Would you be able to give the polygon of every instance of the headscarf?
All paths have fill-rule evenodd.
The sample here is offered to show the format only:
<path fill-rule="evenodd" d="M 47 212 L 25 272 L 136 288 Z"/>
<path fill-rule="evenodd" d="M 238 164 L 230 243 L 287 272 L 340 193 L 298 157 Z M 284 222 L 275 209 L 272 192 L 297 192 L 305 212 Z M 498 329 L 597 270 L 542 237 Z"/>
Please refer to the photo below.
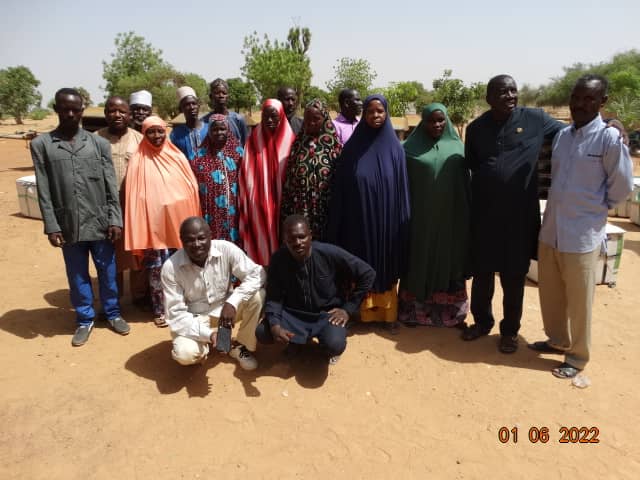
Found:
<path fill-rule="evenodd" d="M 406 268 L 406 252 L 409 218 L 410 214 L 408 184 L 404 151 L 392 126 L 386 99 L 381 95 L 373 95 L 365 98 L 363 116 L 336 162 L 337 166 L 332 194 L 328 226 L 328 239 L 370 264 L 376 271 L 376 278 L 372 290 L 379 293 L 389 290 Z M 375 99 L 381 102 L 387 114 L 384 124 L 378 128 L 370 127 L 366 121 L 366 110 Z"/>
<path fill-rule="evenodd" d="M 402 281 L 402 288 L 414 294 L 421 302 L 435 292 L 447 291 L 451 283 L 463 279 L 468 270 L 468 258 L 470 210 L 469 178 L 464 161 L 464 146 L 448 116 L 446 107 L 439 103 L 433 103 L 423 108 L 422 120 L 404 142 L 409 178 L 411 209 L 410 236 L 407 248 L 409 252 L 409 267 Z M 425 131 L 425 124 L 434 111 L 440 111 L 445 115 L 446 123 L 442 135 L 435 140 Z"/>
<path fill-rule="evenodd" d="M 254 128 L 247 143 L 240 173 L 240 235 L 247 254 L 258 264 L 268 265 L 271 255 L 279 246 L 279 214 L 282 191 L 288 158 L 295 136 L 286 117 L 282 103 L 275 99 L 268 99 L 263 103 L 262 112 L 268 107 L 276 108 L 280 120 L 276 132 L 271 132 L 261 123 Z"/>
<path fill-rule="evenodd" d="M 403 144 L 407 157 L 418 159 L 429 157 L 431 150 L 437 143 L 439 152 L 441 156 L 456 154 L 464 155 L 464 146 L 452 123 L 449 118 L 447 109 L 442 103 L 432 103 L 424 107 L 421 117 L 421 121 L 407 138 Z M 444 113 L 446 120 L 446 124 L 442 136 L 435 140 L 428 135 L 425 129 L 425 124 L 432 113 L 439 110 Z M 443 152 L 443 147 L 448 152 Z"/>
<path fill-rule="evenodd" d="M 198 182 L 203 217 L 209 225 L 214 239 L 222 239 L 240 244 L 239 238 L 237 202 L 238 192 L 238 174 L 244 151 L 230 129 L 227 117 L 221 114 L 213 114 L 210 118 L 209 129 L 211 129 L 215 122 L 223 122 L 227 127 L 227 138 L 225 144 L 220 148 L 215 148 L 208 134 L 198 150 L 199 153 L 191 165 Z"/>
<path fill-rule="evenodd" d="M 167 127 L 165 123 L 160 117 L 150 116 L 142 124 L 143 140 L 129 162 L 126 179 L 126 203 L 124 227 L 125 250 L 181 248 L 179 231 L 182 221 L 188 217 L 201 215 L 196 180 L 185 156 L 170 140 L 168 136 L 160 147 L 153 146 L 146 136 L 146 131 L 153 126 Z"/>
<path fill-rule="evenodd" d="M 312 135 L 305 133 L 304 124 L 291 149 L 283 193 L 281 213 L 281 220 L 292 214 L 301 214 L 308 219 L 314 238 L 320 240 L 324 240 L 329 203 L 330 188 L 335 166 L 335 162 L 342 149 L 334 124 L 329 115 L 328 107 L 321 99 L 314 99 L 307 103 L 305 110 L 312 108 L 318 110 L 323 117 L 322 124 L 318 133 Z"/>

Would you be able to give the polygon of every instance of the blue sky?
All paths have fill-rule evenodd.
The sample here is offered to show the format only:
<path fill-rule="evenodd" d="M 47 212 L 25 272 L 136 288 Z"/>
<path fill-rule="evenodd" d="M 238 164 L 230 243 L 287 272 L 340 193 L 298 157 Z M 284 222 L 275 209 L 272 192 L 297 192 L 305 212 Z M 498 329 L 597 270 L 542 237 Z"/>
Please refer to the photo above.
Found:
<path fill-rule="evenodd" d="M 530 2 L 478 1 L 467 0 L 432 2 L 423 0 L 351 2 L 330 0 L 315 2 L 274 0 L 270 1 L 174 1 L 158 0 L 146 2 L 114 0 L 110 2 L 57 0 L 45 1 L 3 0 L 0 21 L 0 68 L 25 64 L 41 82 L 40 89 L 45 105 L 57 89 L 64 86 L 84 86 L 96 102 L 103 100 L 102 60 L 109 60 L 117 33 L 132 30 L 163 51 L 163 58 L 180 70 L 198 73 L 206 79 L 239 76 L 243 59 L 241 52 L 244 36 L 254 31 L 282 39 L 293 22 L 310 28 L 312 33 L 310 55 L 314 76 L 311 84 L 323 87 L 331 77 L 337 60 L 342 57 L 367 58 L 377 72 L 376 86 L 384 86 L 391 81 L 418 80 L 428 86 L 446 69 L 453 69 L 453 76 L 469 82 L 486 81 L 497 73 L 509 73 L 521 84 L 539 85 L 562 73 L 562 67 L 578 62 L 591 63 L 607 60 L 616 53 L 640 46 L 640 0 L 622 0 L 613 1 L 539 0 Z"/>

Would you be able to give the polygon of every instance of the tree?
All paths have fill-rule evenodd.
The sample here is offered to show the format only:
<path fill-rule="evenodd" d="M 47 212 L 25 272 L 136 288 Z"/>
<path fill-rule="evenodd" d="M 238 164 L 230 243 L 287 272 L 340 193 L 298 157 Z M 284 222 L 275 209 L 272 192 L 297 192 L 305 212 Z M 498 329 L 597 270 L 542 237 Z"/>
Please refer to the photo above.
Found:
<path fill-rule="evenodd" d="M 389 111 L 392 116 L 404 116 L 415 104 L 418 99 L 425 91 L 423 86 L 420 82 L 414 81 L 408 82 L 393 82 L 386 89 L 382 89 L 383 95 L 387 98 L 389 106 Z"/>
<path fill-rule="evenodd" d="M 161 58 L 162 51 L 145 42 L 144 38 L 136 35 L 132 32 L 117 34 L 115 40 L 116 52 L 111 54 L 113 60 L 109 63 L 103 62 L 103 76 L 107 83 L 105 88 L 108 96 L 118 95 L 127 98 L 132 92 L 145 89 L 151 92 L 153 99 L 153 105 L 159 116 L 166 118 L 173 118 L 178 112 L 178 103 L 176 99 L 176 88 L 187 85 L 191 86 L 202 101 L 207 97 L 208 86 L 206 80 L 197 74 L 180 72 Z"/>
<path fill-rule="evenodd" d="M 81 96 L 83 101 L 83 105 L 85 108 L 91 106 L 93 103 L 89 93 L 85 88 L 81 87 L 75 87 L 75 91 L 76 89 L 80 95 Z"/>
<path fill-rule="evenodd" d="M 478 101 L 485 97 L 486 89 L 486 85 L 477 83 L 470 86 L 465 86 L 462 80 L 451 78 L 452 70 L 445 70 L 442 77 L 433 81 L 434 93 L 434 101 L 441 103 L 447 107 L 450 120 L 457 126 L 459 135 L 462 135 L 462 130 L 464 126 L 471 118 L 474 113 L 475 107 Z"/>
<path fill-rule="evenodd" d="M 245 59 L 245 63 L 241 70 L 245 77 L 255 88 L 262 99 L 275 97 L 279 87 L 286 85 L 295 88 L 301 101 L 304 100 L 305 93 L 310 84 L 312 74 L 310 66 L 310 60 L 306 53 L 310 45 L 311 34 L 307 28 L 294 27 L 289 30 L 287 41 L 283 42 L 277 40 L 271 41 L 266 33 L 261 39 L 256 32 L 249 36 L 244 38 L 242 53 Z"/>
<path fill-rule="evenodd" d="M 310 86 L 307 91 L 307 100 L 310 101 L 317 98 L 325 102 L 329 107 L 334 101 L 337 102 L 337 98 L 335 99 L 332 98 L 330 93 L 323 89 L 315 86 Z"/>
<path fill-rule="evenodd" d="M 239 78 L 230 78 L 226 80 L 229 87 L 229 92 L 228 106 L 239 112 L 241 109 L 248 110 L 250 115 L 253 108 L 257 104 L 257 99 L 254 87 L 250 83 Z"/>
<path fill-rule="evenodd" d="M 17 66 L 0 70 L 0 111 L 13 115 L 17 124 L 23 124 L 23 118 L 29 111 L 32 108 L 40 105 L 42 97 L 37 88 L 40 83 L 35 77 L 28 67 L 22 66 Z"/>
<path fill-rule="evenodd" d="M 343 57 L 337 63 L 334 67 L 334 78 L 326 83 L 328 89 L 335 101 L 332 107 L 338 107 L 337 100 L 340 91 L 345 88 L 356 89 L 363 97 L 369 94 L 373 82 L 377 76 L 371 65 L 367 60 Z"/>
<path fill-rule="evenodd" d="M 141 36 L 138 36 L 132 31 L 124 33 L 117 33 L 115 40 L 116 52 L 111 54 L 112 59 L 111 62 L 103 61 L 103 77 L 106 81 L 105 90 L 109 96 L 116 95 L 120 89 L 119 84 L 123 78 L 140 76 L 155 70 L 169 66 L 162 58 L 162 50 L 156 49 Z"/>

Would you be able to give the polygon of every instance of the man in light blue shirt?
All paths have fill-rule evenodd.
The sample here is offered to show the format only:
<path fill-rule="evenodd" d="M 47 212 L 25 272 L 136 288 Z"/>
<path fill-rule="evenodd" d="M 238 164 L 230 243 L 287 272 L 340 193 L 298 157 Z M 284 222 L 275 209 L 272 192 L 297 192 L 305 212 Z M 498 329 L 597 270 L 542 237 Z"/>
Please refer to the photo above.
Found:
<path fill-rule="evenodd" d="M 589 359 L 591 312 L 596 280 L 596 264 L 604 242 L 608 209 L 626 198 L 633 188 L 633 169 L 628 150 L 617 130 L 609 128 L 598 113 L 607 101 L 607 79 L 596 75 L 585 75 L 576 82 L 571 94 L 570 105 L 573 124 L 560 131 L 554 140 L 552 158 L 552 181 L 539 238 L 539 294 L 545 332 L 549 339 L 528 345 L 535 350 L 550 353 L 565 353 L 565 362 L 551 372 L 560 378 L 572 378 L 585 367 Z"/>

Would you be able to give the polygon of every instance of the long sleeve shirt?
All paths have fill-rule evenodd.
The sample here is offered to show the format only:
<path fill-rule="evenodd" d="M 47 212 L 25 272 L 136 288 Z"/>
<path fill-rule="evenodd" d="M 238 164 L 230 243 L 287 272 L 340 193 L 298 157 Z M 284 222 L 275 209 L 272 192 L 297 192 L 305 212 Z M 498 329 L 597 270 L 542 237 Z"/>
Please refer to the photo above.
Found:
<path fill-rule="evenodd" d="M 562 252 L 573 253 L 586 253 L 594 250 L 605 241 L 605 231 L 608 209 L 626 198 L 633 188 L 633 171 L 628 149 L 623 143 L 618 130 L 607 126 L 599 115 L 593 120 L 577 130 L 574 125 L 564 128 L 557 136 L 553 143 L 552 162 L 552 180 L 539 239 L 546 244 Z"/>
<path fill-rule="evenodd" d="M 232 243 L 222 240 L 212 240 L 210 251 L 203 267 L 194 264 L 183 249 L 179 250 L 166 261 L 162 268 L 161 279 L 165 300 L 165 317 L 172 333 L 203 342 L 208 342 L 213 330 L 198 319 L 199 315 L 219 317 L 224 303 L 229 303 L 237 309 L 241 303 L 248 300 L 264 285 L 266 278 L 265 270 L 247 257 L 242 250 Z M 240 285 L 233 289 L 231 283 L 232 275 L 241 281 Z"/>
<path fill-rule="evenodd" d="M 56 131 L 40 135 L 33 140 L 30 146 L 36 177 L 39 203 L 44 223 L 44 234 L 61 232 L 66 242 L 95 241 L 107 239 L 108 226 L 122 226 L 122 214 L 119 201 L 118 186 L 111 156 L 111 147 L 107 141 L 80 128 L 70 142 L 62 139 Z"/>
<path fill-rule="evenodd" d="M 272 326 L 280 323 L 283 309 L 309 313 L 318 313 L 336 308 L 342 308 L 350 315 L 357 312 L 364 296 L 371 288 L 375 279 L 375 271 L 363 260 L 334 245 L 313 241 L 310 256 L 301 263 L 295 260 L 286 247 L 281 248 L 273 254 L 269 265 L 265 310 L 266 319 Z M 345 292 L 353 284 L 355 284 L 347 299 Z"/>
<path fill-rule="evenodd" d="M 128 165 L 129 160 L 137 150 L 139 145 L 143 138 L 142 134 L 133 129 L 128 128 L 126 133 L 121 136 L 114 135 L 109 132 L 108 127 L 106 127 L 93 133 L 107 140 L 111 146 L 111 157 L 115 172 L 118 189 L 122 188 Z"/>
<path fill-rule="evenodd" d="M 341 143 L 344 145 L 348 140 L 352 134 L 360 120 L 357 116 L 354 121 L 349 121 L 341 112 L 333 121 L 336 131 L 336 133 Z"/>

